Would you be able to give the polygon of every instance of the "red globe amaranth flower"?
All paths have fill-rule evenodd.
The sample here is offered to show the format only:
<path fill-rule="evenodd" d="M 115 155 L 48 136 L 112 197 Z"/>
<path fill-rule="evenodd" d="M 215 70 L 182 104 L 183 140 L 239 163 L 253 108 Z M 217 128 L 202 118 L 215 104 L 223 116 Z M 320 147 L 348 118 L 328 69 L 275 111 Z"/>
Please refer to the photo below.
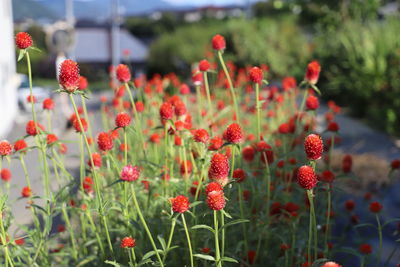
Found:
<path fill-rule="evenodd" d="M 313 95 L 311 95 L 307 97 L 306 102 L 306 108 L 309 110 L 315 110 L 319 108 L 319 101 L 317 97 Z"/>
<path fill-rule="evenodd" d="M 243 148 L 242 153 L 243 159 L 248 162 L 250 162 L 254 160 L 255 154 L 255 149 L 251 146 L 247 146 Z"/>
<path fill-rule="evenodd" d="M 130 237 L 124 237 L 121 241 L 120 247 L 123 248 L 131 248 L 135 247 L 136 243 L 136 240 L 134 238 Z"/>
<path fill-rule="evenodd" d="M 210 182 L 206 187 L 206 192 L 204 192 L 208 195 L 210 192 L 215 191 L 223 191 L 223 187 L 219 183 L 215 182 Z"/>
<path fill-rule="evenodd" d="M 193 131 L 193 140 L 196 142 L 202 143 L 206 144 L 209 139 L 209 135 L 207 131 L 204 129 L 198 129 Z"/>
<path fill-rule="evenodd" d="M 218 136 L 215 137 L 210 140 L 208 150 L 211 151 L 215 151 L 219 150 L 222 146 L 224 142 L 223 139 Z"/>
<path fill-rule="evenodd" d="M 334 262 L 330 261 L 331 262 L 327 262 L 323 265 L 321 266 L 324 267 L 342 267 L 342 266 Z"/>
<path fill-rule="evenodd" d="M 317 182 L 317 177 L 313 169 L 309 166 L 304 165 L 299 168 L 297 172 L 297 181 L 300 187 L 301 187 L 307 190 L 313 189 L 316 186 Z"/>
<path fill-rule="evenodd" d="M 400 169 L 400 159 L 396 159 L 392 161 L 391 164 L 391 168 L 394 169 Z"/>
<path fill-rule="evenodd" d="M 85 192 L 88 193 L 88 194 L 93 192 L 93 182 L 92 178 L 87 176 L 87 178 L 86 176 L 82 182 L 82 186 Z"/>
<path fill-rule="evenodd" d="M 14 144 L 14 148 L 15 152 L 17 152 L 23 150 L 27 148 L 27 144 L 24 139 L 20 139 L 22 140 L 17 140 Z"/>
<path fill-rule="evenodd" d="M 46 141 L 48 145 L 50 145 L 58 141 L 58 137 L 54 134 L 48 134 L 46 138 Z"/>
<path fill-rule="evenodd" d="M 320 181 L 328 183 L 332 183 L 334 181 L 335 177 L 334 173 L 333 172 L 329 170 L 326 170 L 322 172 L 320 177 L 319 178 Z"/>
<path fill-rule="evenodd" d="M 236 182 L 240 183 L 244 181 L 246 178 L 246 174 L 243 169 L 238 168 L 233 171 L 233 175 L 232 176 L 236 181 Z"/>
<path fill-rule="evenodd" d="M 62 61 L 59 71 L 58 79 L 59 83 L 63 89 L 70 93 L 71 93 L 77 90 L 79 86 L 79 80 L 80 78 L 78 64 L 74 61 L 69 59 Z"/>
<path fill-rule="evenodd" d="M 352 167 L 353 159 L 352 161 L 352 156 L 350 155 L 345 155 L 342 161 L 342 169 L 344 173 L 349 173 L 351 171 Z"/>
<path fill-rule="evenodd" d="M 371 202 L 369 208 L 369 210 L 373 213 L 379 213 L 382 209 L 383 208 L 382 204 L 378 203 L 380 202 L 375 201 L 373 202 Z"/>
<path fill-rule="evenodd" d="M 180 175 L 183 176 L 189 176 L 192 172 L 192 167 L 193 169 L 192 162 L 189 160 L 185 160 L 187 161 L 182 161 L 180 165 Z"/>
<path fill-rule="evenodd" d="M 202 253 L 204 254 L 208 254 L 210 252 L 210 248 L 206 247 L 205 247 L 201 249 Z"/>
<path fill-rule="evenodd" d="M 86 90 L 88 86 L 88 82 L 86 78 L 87 77 L 81 76 L 80 76 L 79 80 L 78 89 L 82 91 Z"/>
<path fill-rule="evenodd" d="M 286 250 L 290 249 L 290 245 L 289 245 L 285 243 L 284 243 L 280 245 L 280 250 L 283 251 L 288 251 Z"/>
<path fill-rule="evenodd" d="M 66 229 L 65 226 L 66 225 L 60 224 L 58 225 L 57 226 L 57 232 L 62 233 L 63 231 L 64 233 Z"/>
<path fill-rule="evenodd" d="M 177 101 L 174 105 L 175 115 L 179 117 L 184 115 L 188 112 L 187 111 L 185 103 L 181 101 Z"/>
<path fill-rule="evenodd" d="M 203 61 L 202 59 L 199 63 L 199 70 L 203 72 L 205 72 L 209 70 L 210 68 L 210 64 L 205 58 Z"/>
<path fill-rule="evenodd" d="M 43 100 L 43 109 L 48 110 L 53 110 L 54 108 L 54 102 L 51 98 L 47 98 Z"/>
<path fill-rule="evenodd" d="M 186 84 L 182 84 L 179 89 L 180 94 L 185 95 L 189 94 L 190 93 L 190 89 L 188 85 Z"/>
<path fill-rule="evenodd" d="M 26 100 L 27 100 L 28 103 L 37 103 L 37 98 L 33 95 L 28 95 Z"/>
<path fill-rule="evenodd" d="M 226 48 L 226 44 L 225 39 L 224 37 L 218 34 L 212 38 L 212 46 L 214 50 L 224 50 Z"/>
<path fill-rule="evenodd" d="M 123 128 L 129 125 L 131 121 L 131 119 L 130 115 L 124 112 L 120 112 L 122 113 L 117 114 L 115 121 L 116 128 L 117 127 Z"/>
<path fill-rule="evenodd" d="M 119 82 L 124 83 L 125 83 L 129 82 L 131 78 L 131 74 L 129 69 L 128 66 L 124 65 L 125 64 L 121 64 L 117 66 L 116 71 L 116 76 Z"/>
<path fill-rule="evenodd" d="M 102 132 L 98 135 L 97 139 L 97 143 L 100 150 L 105 151 L 111 150 L 113 147 L 113 140 L 111 136 L 107 133 L 106 132 Z"/>
<path fill-rule="evenodd" d="M 338 132 L 339 130 L 339 126 L 336 122 L 332 121 L 330 122 L 329 123 L 327 127 L 327 130 L 333 132 Z"/>
<path fill-rule="evenodd" d="M 215 210 L 220 210 L 224 208 L 226 203 L 225 200 L 223 191 L 212 191 L 207 194 L 207 204 L 210 209 Z"/>
<path fill-rule="evenodd" d="M 348 199 L 345 203 L 345 209 L 350 212 L 354 210 L 355 206 L 355 202 L 354 201 L 350 199 L 349 201 Z"/>
<path fill-rule="evenodd" d="M 323 151 L 323 143 L 322 139 L 319 135 L 313 134 L 311 134 L 306 137 L 304 144 L 305 153 L 306 153 L 308 159 L 311 160 L 317 160 L 321 158 Z"/>
<path fill-rule="evenodd" d="M 82 117 L 80 117 L 80 124 L 78 118 L 75 118 L 72 123 L 75 130 L 80 133 L 85 132 L 87 131 L 88 127 L 87 120 Z M 81 124 L 82 124 L 83 130 L 82 132 Z"/>
<path fill-rule="evenodd" d="M 180 195 L 179 195 L 176 197 L 171 199 L 172 208 L 173 212 L 179 213 L 183 213 L 187 211 L 189 208 L 189 204 L 190 206 L 189 200 L 186 196 Z"/>
<path fill-rule="evenodd" d="M 285 77 L 282 81 L 282 86 L 285 92 L 286 91 L 290 91 L 288 90 L 292 89 L 296 88 L 297 84 L 296 79 L 293 77 Z"/>
<path fill-rule="evenodd" d="M 312 61 L 312 62 L 308 64 L 306 73 L 304 79 L 311 84 L 316 84 L 319 78 L 320 71 L 321 69 L 320 64 L 316 61 Z"/>
<path fill-rule="evenodd" d="M 229 162 L 227 156 L 223 154 L 219 153 L 215 153 L 212 157 L 209 169 L 208 174 L 210 180 L 213 180 L 219 183 L 223 186 L 225 186 L 228 181 L 229 169 Z"/>
<path fill-rule="evenodd" d="M 24 32 L 20 32 L 16 34 L 15 39 L 16 46 L 20 49 L 25 49 L 31 47 L 33 43 L 32 38 L 28 33 Z"/>
<path fill-rule="evenodd" d="M 62 143 L 60 143 L 59 146 L 59 152 L 62 154 L 66 154 L 68 150 L 68 148 L 66 144 Z"/>
<path fill-rule="evenodd" d="M 162 120 L 171 120 L 173 118 L 174 112 L 173 106 L 168 102 L 164 102 L 161 106 L 159 112 L 160 116 Z"/>
<path fill-rule="evenodd" d="M 21 246 L 25 244 L 25 240 L 22 238 L 17 238 L 19 239 L 15 239 L 15 244 L 19 246 Z"/>
<path fill-rule="evenodd" d="M 4 167 L 1 171 L 1 179 L 6 182 L 9 182 L 11 179 L 11 171 L 9 169 L 5 168 Z"/>
<path fill-rule="evenodd" d="M 26 186 L 25 188 L 24 186 L 21 192 L 21 196 L 25 198 L 27 198 L 31 196 L 32 195 L 32 191 L 31 191 L 30 187 Z"/>
<path fill-rule="evenodd" d="M 130 182 L 138 180 L 140 176 L 140 170 L 138 166 L 126 165 L 128 166 L 124 166 L 121 172 L 120 177 L 121 180 Z"/>
<path fill-rule="evenodd" d="M 252 265 L 253 265 L 256 257 L 256 251 L 252 250 L 251 250 L 247 252 L 247 262 Z"/>
<path fill-rule="evenodd" d="M 371 245 L 367 244 L 361 244 L 359 248 L 359 251 L 363 254 L 370 254 L 372 253 L 372 249 Z"/>
<path fill-rule="evenodd" d="M 232 123 L 232 124 L 228 126 L 223 135 L 224 138 L 227 142 L 237 144 L 241 142 L 243 138 L 243 135 L 242 130 L 239 124 L 235 123 Z"/>
<path fill-rule="evenodd" d="M 249 79 L 254 83 L 260 84 L 262 82 L 263 78 L 263 70 L 258 67 L 254 67 L 250 69 L 249 74 Z"/>
<path fill-rule="evenodd" d="M 282 123 L 280 126 L 279 124 L 278 131 L 280 134 L 288 134 L 290 130 L 289 125 L 288 123 Z"/>
<path fill-rule="evenodd" d="M 11 154 L 13 149 L 12 145 L 7 141 L 5 140 L 1 141 L 0 142 L 0 156 L 6 156 Z"/>

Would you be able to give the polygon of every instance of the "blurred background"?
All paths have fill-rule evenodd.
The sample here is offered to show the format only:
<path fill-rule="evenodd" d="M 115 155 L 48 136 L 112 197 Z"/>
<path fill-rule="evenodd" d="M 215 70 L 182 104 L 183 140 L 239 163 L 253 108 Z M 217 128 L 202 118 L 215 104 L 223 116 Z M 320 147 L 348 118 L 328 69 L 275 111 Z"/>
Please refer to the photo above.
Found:
<path fill-rule="evenodd" d="M 108 68 L 121 62 L 130 63 L 136 75 L 175 72 L 182 77 L 189 77 L 192 63 L 204 58 L 205 54 L 211 52 L 209 43 L 212 36 L 217 33 L 224 35 L 228 41 L 226 56 L 239 66 L 266 63 L 270 69 L 269 78 L 277 80 L 289 75 L 301 79 L 307 62 L 313 59 L 319 60 L 323 68 L 319 85 L 326 99 L 334 99 L 351 114 L 373 127 L 394 136 L 400 136 L 400 28 L 399 11 L 400 1 L 380 0 L 271 0 L 267 1 L 245 0 L 93 0 L 1 0 L 0 5 L 0 84 L 2 92 L 0 107 L 4 120 L 0 126 L 0 135 L 5 135 L 18 111 L 26 108 L 27 85 L 25 76 L 27 72 L 25 60 L 15 64 L 17 55 L 13 41 L 14 32 L 27 31 L 33 36 L 35 46 L 41 49 L 43 53 L 32 53 L 32 59 L 35 94 L 39 103 L 57 87 L 55 62 L 57 57 L 69 57 L 79 62 L 82 74 L 89 79 L 93 91 L 107 89 L 109 82 Z"/>

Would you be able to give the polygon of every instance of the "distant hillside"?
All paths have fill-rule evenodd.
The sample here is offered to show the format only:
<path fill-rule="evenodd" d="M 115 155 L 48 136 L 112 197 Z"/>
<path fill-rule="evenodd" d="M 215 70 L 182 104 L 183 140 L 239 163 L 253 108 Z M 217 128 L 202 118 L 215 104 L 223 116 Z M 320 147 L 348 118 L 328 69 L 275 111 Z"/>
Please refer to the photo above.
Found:
<path fill-rule="evenodd" d="M 14 21 L 17 21 L 22 20 L 28 18 L 37 19 L 41 18 L 42 19 L 48 19 L 52 20 L 56 18 L 57 17 L 52 10 L 38 2 L 33 0 L 12 0 L 12 4 L 13 14 Z"/>

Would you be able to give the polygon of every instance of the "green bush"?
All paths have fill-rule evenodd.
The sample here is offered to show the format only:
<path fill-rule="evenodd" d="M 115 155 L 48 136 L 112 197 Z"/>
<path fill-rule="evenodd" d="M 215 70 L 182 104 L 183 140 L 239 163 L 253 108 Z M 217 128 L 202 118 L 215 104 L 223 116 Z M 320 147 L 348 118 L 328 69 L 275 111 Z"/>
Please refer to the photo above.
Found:
<path fill-rule="evenodd" d="M 400 20 L 388 20 L 381 22 L 371 22 L 367 24 L 363 24 L 352 22 L 346 23 L 339 31 L 323 33 L 316 38 L 316 57 L 321 61 L 323 68 L 322 87 L 326 97 L 336 99 L 342 104 L 350 106 L 354 114 L 367 119 L 376 127 L 383 129 L 389 133 L 394 134 L 400 134 L 400 41 L 398 37 L 400 33 Z"/>

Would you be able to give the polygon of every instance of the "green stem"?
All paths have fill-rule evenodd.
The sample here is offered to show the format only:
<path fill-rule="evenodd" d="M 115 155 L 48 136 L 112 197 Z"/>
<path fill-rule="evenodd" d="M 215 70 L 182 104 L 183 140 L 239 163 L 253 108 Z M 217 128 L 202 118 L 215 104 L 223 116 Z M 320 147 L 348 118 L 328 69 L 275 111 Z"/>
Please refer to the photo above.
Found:
<path fill-rule="evenodd" d="M 217 267 L 221 267 L 222 266 L 220 254 L 219 243 L 219 233 L 218 222 L 217 211 L 215 210 L 213 211 L 214 215 L 214 229 L 215 247 L 215 259 Z"/>
<path fill-rule="evenodd" d="M 238 187 L 238 193 L 239 201 L 240 213 L 241 219 L 245 219 L 244 213 L 243 202 L 243 196 L 241 184 L 239 182 Z M 246 225 L 245 223 L 242 223 L 242 228 L 244 240 L 245 250 L 246 252 L 249 251 L 248 246 L 248 241 Z"/>
<path fill-rule="evenodd" d="M 313 210 L 311 207 L 311 203 L 313 202 L 312 195 L 312 190 L 307 190 L 307 194 L 310 205 L 309 222 L 309 229 L 308 246 L 307 254 L 308 258 L 308 262 L 312 263 L 311 249 L 312 245 L 313 229 Z"/>
<path fill-rule="evenodd" d="M 77 252 L 78 252 L 77 246 L 76 244 L 76 240 L 74 234 L 74 230 L 71 226 L 69 218 L 66 210 L 65 203 L 63 203 L 62 206 L 62 211 L 65 221 L 68 231 L 69 232 L 72 245 L 72 255 L 75 260 L 79 259 L 78 258 Z"/>
<path fill-rule="evenodd" d="M 221 258 L 223 258 L 225 253 L 225 236 L 224 219 L 224 214 L 221 209 L 220 213 L 221 225 L 222 230 L 221 228 Z"/>
<path fill-rule="evenodd" d="M 162 262 L 165 263 L 166 258 L 169 251 L 170 245 L 171 247 L 172 240 L 174 233 L 174 231 L 176 223 L 176 218 L 173 218 L 172 220 L 170 233 L 167 245 L 166 250 L 163 256 Z"/>
<path fill-rule="evenodd" d="M 379 243 L 378 256 L 377 262 L 377 266 L 380 266 L 381 257 L 382 253 L 382 228 L 381 223 L 379 217 L 379 216 L 380 215 L 376 214 L 376 218 L 378 227 Z"/>
<path fill-rule="evenodd" d="M 85 119 L 86 119 L 88 127 L 88 132 L 90 137 L 94 136 L 92 134 L 91 125 L 88 114 L 86 105 L 86 101 L 84 96 L 82 93 L 81 97 L 81 101 L 83 109 Z"/>
<path fill-rule="evenodd" d="M 34 97 L 33 96 L 32 85 L 32 76 L 31 65 L 29 53 L 30 52 L 26 51 L 27 64 L 28 70 L 29 85 L 30 93 L 30 98 Z M 36 113 L 34 105 L 35 104 L 34 101 L 31 101 L 31 107 L 33 118 L 34 124 L 35 122 L 35 127 L 37 127 L 37 120 Z M 31 100 L 33 100 L 32 98 Z"/>
<path fill-rule="evenodd" d="M 331 184 L 327 185 L 329 186 L 327 194 L 328 194 L 327 207 L 327 213 L 326 224 L 325 239 L 324 241 L 325 245 L 325 255 L 328 255 L 328 240 L 330 228 L 330 222 L 331 204 Z"/>
<path fill-rule="evenodd" d="M 188 245 L 190 256 L 191 267 L 195 266 L 194 265 L 193 257 L 193 253 L 191 244 L 190 237 L 186 222 L 183 212 L 181 215 L 187 239 Z"/>
<path fill-rule="evenodd" d="M 257 83 L 255 84 L 256 96 L 256 102 L 257 120 L 257 138 L 259 139 L 261 136 L 261 105 L 259 99 L 259 84 Z"/>
<path fill-rule="evenodd" d="M 308 89 L 304 89 L 304 93 L 300 108 L 299 110 L 299 114 L 301 114 L 303 112 L 306 100 L 308 93 Z M 299 128 L 301 127 L 298 127 L 298 124 L 300 120 L 300 116 L 299 115 L 296 121 L 296 129 Z"/>
<path fill-rule="evenodd" d="M 208 72 L 204 72 L 203 75 L 204 79 L 204 83 L 206 91 L 208 104 L 208 114 L 214 114 L 212 110 L 212 108 L 210 92 L 207 73 Z"/>

